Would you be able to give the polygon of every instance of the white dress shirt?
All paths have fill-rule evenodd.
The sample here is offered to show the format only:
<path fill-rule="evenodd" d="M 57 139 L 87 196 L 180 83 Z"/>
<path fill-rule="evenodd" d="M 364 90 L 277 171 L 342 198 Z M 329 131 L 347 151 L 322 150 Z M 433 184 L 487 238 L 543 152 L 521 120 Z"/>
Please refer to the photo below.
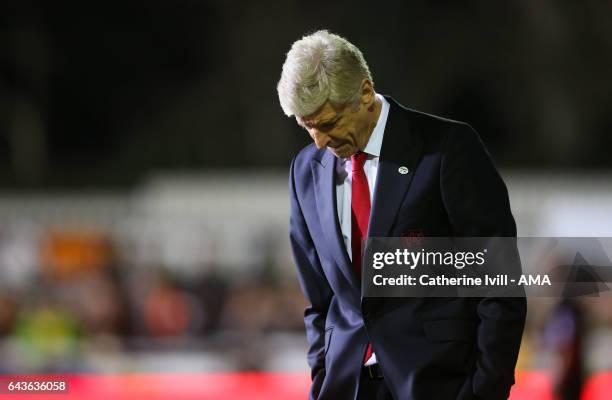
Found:
<path fill-rule="evenodd" d="M 338 217 L 344 241 L 349 257 L 352 261 L 351 234 L 351 225 L 352 221 L 351 216 L 352 180 L 352 164 L 350 158 L 338 159 L 336 171 L 336 189 L 337 209 Z M 390 107 L 388 102 L 381 94 L 376 94 L 377 99 L 381 100 L 382 104 L 382 108 L 375 127 L 364 150 L 368 155 L 364 165 L 364 171 L 368 182 L 371 204 L 375 188 L 380 156 L 384 133 Z M 364 365 L 371 365 L 377 363 L 375 354 L 373 354 Z"/>

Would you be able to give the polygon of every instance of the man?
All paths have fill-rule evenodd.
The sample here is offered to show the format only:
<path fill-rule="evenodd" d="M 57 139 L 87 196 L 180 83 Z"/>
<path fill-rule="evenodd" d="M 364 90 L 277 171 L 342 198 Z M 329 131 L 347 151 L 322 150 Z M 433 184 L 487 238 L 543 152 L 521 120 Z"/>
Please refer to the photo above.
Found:
<path fill-rule="evenodd" d="M 290 173 L 291 214 L 290 239 L 301 287 L 311 305 L 305 310 L 305 322 L 309 346 L 308 361 L 312 371 L 311 399 L 399 399 L 403 400 L 470 399 L 506 399 L 514 379 L 514 371 L 526 313 L 525 299 L 518 298 L 361 298 L 361 245 L 366 237 L 437 236 L 516 236 L 516 227 L 509 205 L 507 190 L 477 134 L 466 124 L 429 115 L 405 108 L 391 98 L 376 94 L 370 72 L 360 50 L 343 38 L 322 30 L 296 41 L 287 55 L 278 86 L 279 99 L 284 112 L 306 129 L 314 142 L 302 150 L 293 160 Z"/>

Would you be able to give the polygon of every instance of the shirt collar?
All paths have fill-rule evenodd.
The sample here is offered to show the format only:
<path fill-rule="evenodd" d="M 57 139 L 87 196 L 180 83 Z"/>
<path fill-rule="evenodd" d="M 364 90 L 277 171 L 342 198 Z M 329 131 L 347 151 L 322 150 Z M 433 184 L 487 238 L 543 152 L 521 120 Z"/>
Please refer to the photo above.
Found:
<path fill-rule="evenodd" d="M 363 151 L 375 157 L 379 157 L 381 152 L 382 145 L 385 127 L 387 122 L 389 110 L 390 106 L 387 100 L 381 94 L 376 94 L 377 99 L 381 100 L 382 104 L 382 108 L 380 113 L 375 127 L 364 150 Z"/>

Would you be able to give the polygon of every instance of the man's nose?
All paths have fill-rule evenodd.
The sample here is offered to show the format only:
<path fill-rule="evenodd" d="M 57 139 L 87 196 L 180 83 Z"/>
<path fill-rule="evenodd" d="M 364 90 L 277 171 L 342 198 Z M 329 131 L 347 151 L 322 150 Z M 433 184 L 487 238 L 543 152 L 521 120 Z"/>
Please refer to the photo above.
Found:
<path fill-rule="evenodd" d="M 319 132 L 320 131 L 314 130 L 313 129 L 312 136 L 312 137 L 318 149 L 322 149 L 328 145 L 331 139 L 330 138 L 327 134 Z"/>

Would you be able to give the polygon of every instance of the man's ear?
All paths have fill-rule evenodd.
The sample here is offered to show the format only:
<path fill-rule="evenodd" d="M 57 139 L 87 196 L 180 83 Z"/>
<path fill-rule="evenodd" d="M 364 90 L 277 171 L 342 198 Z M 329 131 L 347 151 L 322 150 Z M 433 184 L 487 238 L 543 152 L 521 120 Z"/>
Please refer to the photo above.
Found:
<path fill-rule="evenodd" d="M 368 78 L 363 78 L 361 85 L 361 103 L 367 108 L 371 106 L 375 101 L 375 94 L 372 82 Z"/>

